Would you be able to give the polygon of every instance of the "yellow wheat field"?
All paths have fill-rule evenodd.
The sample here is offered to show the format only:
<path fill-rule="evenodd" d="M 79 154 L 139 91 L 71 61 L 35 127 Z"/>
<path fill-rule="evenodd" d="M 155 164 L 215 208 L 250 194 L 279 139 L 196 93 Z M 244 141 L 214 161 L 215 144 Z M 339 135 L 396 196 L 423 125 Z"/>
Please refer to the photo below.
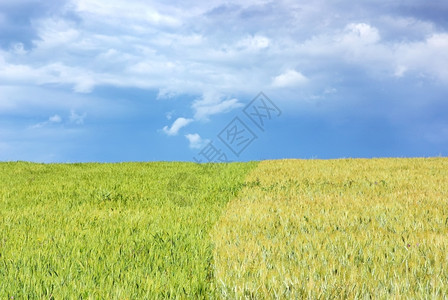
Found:
<path fill-rule="evenodd" d="M 217 294 L 223 298 L 311 298 L 412 298 L 443 297 L 448 294 L 448 159 L 443 158 L 415 159 L 383 159 L 299 160 L 264 161 L 248 176 L 245 187 L 231 203 L 211 232 L 214 245 L 214 271 Z"/>

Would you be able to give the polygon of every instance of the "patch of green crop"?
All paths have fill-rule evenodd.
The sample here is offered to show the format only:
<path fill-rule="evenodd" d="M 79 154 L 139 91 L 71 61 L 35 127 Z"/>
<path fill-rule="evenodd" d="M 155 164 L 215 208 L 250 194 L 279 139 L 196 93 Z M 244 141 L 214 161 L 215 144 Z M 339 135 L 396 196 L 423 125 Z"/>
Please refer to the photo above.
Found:
<path fill-rule="evenodd" d="M 50 164 L 19 163 L 0 163 L 0 298 L 30 299 L 99 298 L 103 299 L 170 298 L 201 298 L 213 296 L 213 252 L 209 231 L 217 220 L 229 199 L 235 196 L 243 185 L 245 174 L 254 167 L 255 163 L 210 164 L 201 165 L 190 163 Z"/>

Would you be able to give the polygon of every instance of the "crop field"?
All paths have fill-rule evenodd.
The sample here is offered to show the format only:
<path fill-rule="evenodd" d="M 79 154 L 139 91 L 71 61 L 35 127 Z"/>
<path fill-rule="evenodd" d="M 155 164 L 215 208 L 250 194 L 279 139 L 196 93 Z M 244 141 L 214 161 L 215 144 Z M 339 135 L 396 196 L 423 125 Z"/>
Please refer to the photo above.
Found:
<path fill-rule="evenodd" d="M 39 164 L 22 162 L 0 163 L 0 299 L 152 299 L 166 298 L 233 299 L 403 298 L 442 298 L 448 294 L 448 159 L 444 158 L 402 159 L 285 160 L 222 164 L 202 164 L 169 162 L 102 164 Z"/>

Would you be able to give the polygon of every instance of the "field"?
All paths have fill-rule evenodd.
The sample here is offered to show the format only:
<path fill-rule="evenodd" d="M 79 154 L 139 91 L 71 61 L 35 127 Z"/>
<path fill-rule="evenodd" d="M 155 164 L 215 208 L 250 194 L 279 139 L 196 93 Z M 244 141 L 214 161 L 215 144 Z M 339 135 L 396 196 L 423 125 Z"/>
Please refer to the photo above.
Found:
<path fill-rule="evenodd" d="M 67 299 L 207 298 L 300 298 L 441 298 L 448 294 L 448 159 L 443 158 L 405 159 L 286 160 L 223 164 L 166 163 L 68 164 L 0 163 L 0 298 Z"/>

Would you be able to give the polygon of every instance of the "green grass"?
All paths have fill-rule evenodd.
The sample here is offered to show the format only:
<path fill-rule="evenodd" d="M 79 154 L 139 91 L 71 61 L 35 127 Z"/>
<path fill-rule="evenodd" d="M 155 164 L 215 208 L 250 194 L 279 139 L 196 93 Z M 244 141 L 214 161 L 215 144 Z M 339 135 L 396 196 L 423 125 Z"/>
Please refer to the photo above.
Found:
<path fill-rule="evenodd" d="M 193 163 L 133 163 L 111 164 L 39 164 L 19 162 L 15 163 L 0 163 L 0 298 L 21 298 L 42 299 L 85 298 L 120 299 L 184 297 L 205 298 L 213 295 L 213 254 L 209 231 L 217 220 L 229 199 L 235 197 L 242 184 L 246 173 L 254 167 L 255 163 L 242 163 L 198 165 Z"/>

